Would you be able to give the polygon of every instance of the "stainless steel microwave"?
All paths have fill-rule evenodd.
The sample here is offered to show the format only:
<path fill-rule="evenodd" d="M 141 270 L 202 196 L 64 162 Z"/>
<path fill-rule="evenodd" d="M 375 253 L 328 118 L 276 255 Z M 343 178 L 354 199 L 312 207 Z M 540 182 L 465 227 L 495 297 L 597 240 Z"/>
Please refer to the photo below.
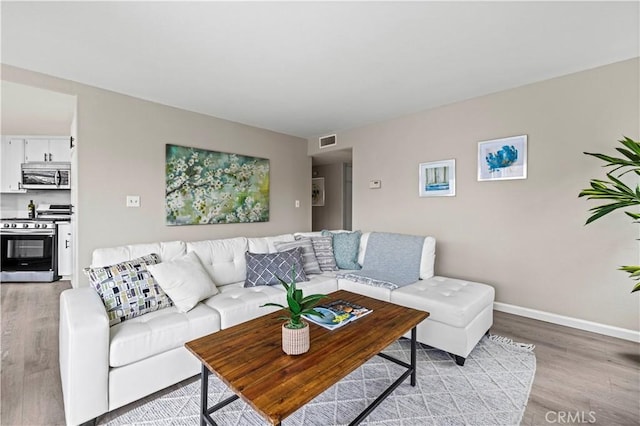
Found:
<path fill-rule="evenodd" d="M 67 162 L 34 162 L 30 163 L 23 163 L 21 167 L 22 173 L 22 187 L 26 189 L 70 189 L 71 177 L 71 164 Z"/>

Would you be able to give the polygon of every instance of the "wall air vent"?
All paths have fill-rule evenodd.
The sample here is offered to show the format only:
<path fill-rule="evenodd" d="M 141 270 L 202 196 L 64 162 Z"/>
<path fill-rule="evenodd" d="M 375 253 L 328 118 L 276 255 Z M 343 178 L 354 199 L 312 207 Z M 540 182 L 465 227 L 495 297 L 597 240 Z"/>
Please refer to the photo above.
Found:
<path fill-rule="evenodd" d="M 329 135 L 320 137 L 319 140 L 319 147 L 320 149 L 332 146 L 335 146 L 337 143 L 336 138 L 336 134 L 332 134 L 334 135 Z"/>

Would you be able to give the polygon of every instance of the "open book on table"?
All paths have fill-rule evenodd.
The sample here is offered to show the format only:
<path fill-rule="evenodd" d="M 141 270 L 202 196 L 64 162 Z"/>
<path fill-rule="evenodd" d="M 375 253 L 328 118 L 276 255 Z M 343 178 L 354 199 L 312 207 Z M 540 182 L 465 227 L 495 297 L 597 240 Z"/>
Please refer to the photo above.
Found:
<path fill-rule="evenodd" d="M 304 318 L 327 329 L 332 330 L 343 326 L 355 320 L 372 312 L 372 310 L 357 304 L 343 300 L 337 300 L 335 301 L 318 305 L 314 309 L 323 315 L 321 316 L 303 314 Z"/>

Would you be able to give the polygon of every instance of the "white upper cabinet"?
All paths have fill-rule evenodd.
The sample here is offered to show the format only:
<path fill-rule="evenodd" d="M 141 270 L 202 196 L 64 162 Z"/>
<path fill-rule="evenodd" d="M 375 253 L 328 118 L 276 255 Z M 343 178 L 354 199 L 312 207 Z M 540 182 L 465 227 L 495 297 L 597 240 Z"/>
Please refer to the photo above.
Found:
<path fill-rule="evenodd" d="M 49 139 L 49 161 L 60 162 L 71 162 L 71 154 L 70 137 L 65 138 L 55 139 Z"/>
<path fill-rule="evenodd" d="M 21 165 L 24 161 L 25 151 L 24 139 L 20 139 L 8 137 L 3 137 L 1 142 L 0 157 L 1 172 L 0 179 L 0 192 L 4 193 L 19 192 L 27 192 L 21 186 Z"/>
<path fill-rule="evenodd" d="M 40 162 L 47 161 L 48 156 L 49 152 L 49 139 L 26 139 L 24 145 L 25 143 L 25 162 Z"/>
<path fill-rule="evenodd" d="M 25 162 L 71 162 L 71 150 L 69 137 L 59 138 L 34 138 L 30 137 L 25 140 Z"/>

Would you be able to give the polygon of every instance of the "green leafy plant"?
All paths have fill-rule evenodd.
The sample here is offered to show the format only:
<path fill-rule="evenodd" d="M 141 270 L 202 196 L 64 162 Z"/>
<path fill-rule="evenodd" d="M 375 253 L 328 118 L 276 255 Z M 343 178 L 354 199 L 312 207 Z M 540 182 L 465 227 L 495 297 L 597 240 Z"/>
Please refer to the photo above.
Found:
<path fill-rule="evenodd" d="M 260 307 L 265 307 L 269 306 L 283 308 L 288 314 L 288 316 L 283 316 L 279 318 L 287 320 L 285 327 L 292 329 L 297 329 L 304 328 L 305 324 L 301 319 L 302 314 L 320 316 L 323 316 L 312 307 L 321 299 L 327 297 L 327 295 L 321 294 L 316 294 L 303 297 L 303 293 L 301 289 L 296 289 L 295 272 L 295 268 L 292 268 L 290 285 L 281 278 L 277 277 L 286 290 L 287 306 L 275 303 L 266 303 Z"/>
<path fill-rule="evenodd" d="M 612 167 L 613 169 L 606 174 L 608 180 L 596 179 L 590 180 L 590 187 L 581 191 L 578 197 L 587 197 L 587 199 L 608 200 L 613 202 L 594 207 L 588 210 L 592 213 L 585 223 L 588 224 L 618 209 L 625 209 L 640 205 L 640 186 L 636 185 L 635 190 L 629 187 L 620 179 L 624 175 L 632 172 L 636 177 L 640 176 L 640 143 L 625 136 L 620 142 L 623 146 L 615 149 L 623 156 L 617 157 L 596 153 L 583 152 L 583 153 L 597 158 L 607 163 L 602 167 Z M 623 266 L 618 269 L 628 273 L 636 282 L 631 292 L 640 291 L 640 265 L 635 266 Z M 640 213 L 626 210 L 625 213 L 637 223 L 640 218 Z"/>

